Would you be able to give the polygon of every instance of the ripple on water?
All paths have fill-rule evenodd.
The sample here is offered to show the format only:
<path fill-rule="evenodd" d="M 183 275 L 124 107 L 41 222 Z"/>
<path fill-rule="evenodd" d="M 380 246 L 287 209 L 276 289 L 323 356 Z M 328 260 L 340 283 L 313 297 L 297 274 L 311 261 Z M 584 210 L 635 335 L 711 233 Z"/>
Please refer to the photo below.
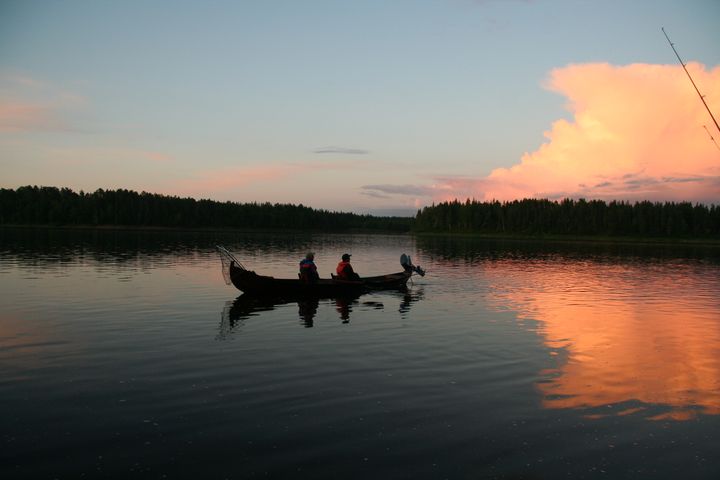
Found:
<path fill-rule="evenodd" d="M 30 478 L 65 471 L 80 477 L 100 457 L 113 459 L 116 473 L 134 468 L 132 458 L 143 458 L 143 468 L 177 477 L 205 464 L 208 476 L 236 476 L 239 471 L 283 477 L 302 473 L 310 478 L 366 477 L 371 476 L 437 478 L 563 476 L 630 478 L 637 476 L 711 478 L 720 424 L 720 302 L 720 268 L 713 258 L 631 253 L 562 250 L 538 251 L 454 239 L 441 244 L 411 237 L 234 235 L 230 237 L 129 237 L 125 243 L 116 237 L 41 244 L 10 242 L 0 255 L 0 395 L 8 414 L 2 422 L 6 452 Z M 429 271 L 428 277 L 417 278 L 409 291 L 374 293 L 346 303 L 331 300 L 246 304 L 237 291 L 223 283 L 213 248 L 216 243 L 225 243 L 259 273 L 290 277 L 307 248 L 315 250 L 321 272 L 331 272 L 341 252 L 351 251 L 358 271 L 385 274 L 404 250 Z M 29 462 L 26 451 L 47 462 Z"/>

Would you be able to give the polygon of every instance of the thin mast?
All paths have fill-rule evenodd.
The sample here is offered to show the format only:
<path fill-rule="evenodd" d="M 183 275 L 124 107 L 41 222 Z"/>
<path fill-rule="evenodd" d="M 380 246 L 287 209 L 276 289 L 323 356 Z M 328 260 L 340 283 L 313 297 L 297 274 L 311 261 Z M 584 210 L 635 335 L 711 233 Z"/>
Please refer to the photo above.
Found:
<path fill-rule="evenodd" d="M 661 29 L 666 38 L 691 82 L 696 91 L 718 130 L 720 133 L 720 126 L 712 113 L 703 96 L 696 85 L 688 71 L 685 64 L 682 60 L 674 46 L 674 45 L 669 38 L 663 27 Z"/>

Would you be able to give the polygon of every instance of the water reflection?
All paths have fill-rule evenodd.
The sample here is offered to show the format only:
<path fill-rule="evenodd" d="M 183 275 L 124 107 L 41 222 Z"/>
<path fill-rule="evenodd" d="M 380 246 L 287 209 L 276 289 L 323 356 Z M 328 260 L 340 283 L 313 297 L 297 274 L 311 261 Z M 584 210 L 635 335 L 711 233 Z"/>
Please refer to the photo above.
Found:
<path fill-rule="evenodd" d="M 336 306 L 336 310 L 340 316 L 343 323 L 349 323 L 352 302 L 342 298 L 337 298 L 335 301 Z"/>
<path fill-rule="evenodd" d="M 402 293 L 402 300 L 400 303 L 398 310 L 401 314 L 401 318 L 407 318 L 413 304 L 423 299 L 424 297 L 424 288 L 420 286 L 413 289 L 406 288 Z"/>
<path fill-rule="evenodd" d="M 536 384 L 544 409 L 578 409 L 590 418 L 609 416 L 639 415 L 650 420 L 689 420 L 701 414 L 720 415 L 720 301 L 716 293 L 720 291 L 720 249 L 713 245 L 653 245 L 605 243 L 557 243 L 441 237 L 418 237 L 418 250 L 423 257 L 431 259 L 435 270 L 444 269 L 447 276 L 461 274 L 474 277 L 475 283 L 487 285 L 487 301 L 497 310 L 514 312 L 522 326 L 540 336 L 556 366 L 539 372 L 543 379 Z"/>
<path fill-rule="evenodd" d="M 314 297 L 304 297 L 294 298 L 259 296 L 243 294 L 231 302 L 227 302 L 223 310 L 218 338 L 222 339 L 227 337 L 242 326 L 250 318 L 259 315 L 264 312 L 275 310 L 279 307 L 296 304 L 300 326 L 307 328 L 313 327 L 321 305 L 333 308 L 341 323 L 349 324 L 354 308 L 361 306 L 366 309 L 384 310 L 385 306 L 384 302 L 369 300 L 361 301 L 361 295 L 347 296 L 325 299 Z M 400 299 L 398 309 L 404 319 L 413 304 L 425 297 L 422 289 L 412 289 L 407 288 L 396 291 L 383 292 L 383 296 Z"/>
<path fill-rule="evenodd" d="M 418 236 L 417 247 L 420 257 L 426 259 L 440 259 L 444 261 L 461 261 L 469 263 L 494 259 L 534 259 L 540 257 L 554 257 L 582 259 L 604 259 L 613 258 L 617 261 L 630 258 L 643 259 L 671 260 L 680 258 L 698 260 L 704 262 L 710 261 L 716 264 L 720 259 L 720 250 L 716 243 L 674 243 L 606 242 L 540 241 L 529 239 L 490 239 L 474 237 L 436 236 Z"/>
<path fill-rule="evenodd" d="M 302 324 L 307 328 L 313 327 L 314 323 L 314 319 L 317 314 L 318 309 L 319 305 L 319 298 L 309 298 L 307 299 L 301 299 L 297 301 L 298 307 L 298 313 Z"/>
<path fill-rule="evenodd" d="M 516 310 L 520 319 L 540 322 L 534 327 L 557 360 L 557 367 L 542 372 L 545 379 L 537 385 L 544 407 L 583 409 L 589 417 L 613 415 L 641 414 L 652 420 L 669 419 L 682 420 L 694 418 L 698 413 L 720 415 L 720 302 L 717 296 L 720 286 L 719 269 L 681 261 L 632 263 L 535 260 L 501 260 L 484 264 L 484 273 L 492 284 L 491 301 L 497 308 Z"/>

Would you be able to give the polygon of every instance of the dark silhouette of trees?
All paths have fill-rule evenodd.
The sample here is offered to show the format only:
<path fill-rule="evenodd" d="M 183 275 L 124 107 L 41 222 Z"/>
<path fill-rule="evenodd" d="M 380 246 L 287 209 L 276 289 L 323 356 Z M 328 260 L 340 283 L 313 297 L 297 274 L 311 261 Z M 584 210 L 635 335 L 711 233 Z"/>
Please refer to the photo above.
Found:
<path fill-rule="evenodd" d="M 633 203 L 621 201 L 580 200 L 566 199 L 559 202 L 541 199 L 525 199 L 508 202 L 480 202 L 468 200 L 464 203 L 456 200 L 426 207 L 418 212 L 413 226 L 414 231 L 534 235 L 623 236 L 656 237 L 711 237 L 720 238 L 720 206 L 669 202 L 662 203 L 645 201 Z"/>
<path fill-rule="evenodd" d="M 92 193 L 76 192 L 67 188 L 26 186 L 15 189 L 0 189 L 0 225 L 26 225 L 147 226 L 189 228 L 293 229 L 331 231 L 368 230 L 394 232 L 408 232 L 413 218 L 395 217 L 379 217 L 314 209 L 303 205 L 260 203 L 219 202 L 205 199 L 199 200 L 120 189 L 116 190 L 98 190 Z"/>
<path fill-rule="evenodd" d="M 98 190 L 92 193 L 76 192 L 67 188 L 25 186 L 15 189 L 0 189 L 0 225 L 100 225 L 194 228 L 278 229 L 332 231 L 362 230 L 367 231 L 406 232 L 412 229 L 417 232 L 474 233 L 505 235 L 552 235 L 720 238 L 720 206 L 675 202 L 637 202 L 564 199 L 560 202 L 541 199 L 527 199 L 505 202 L 452 201 L 426 207 L 419 211 L 414 219 L 399 217 L 379 217 L 314 209 L 303 205 L 260 203 L 219 202 L 205 199 L 199 200 L 127 190 Z"/>

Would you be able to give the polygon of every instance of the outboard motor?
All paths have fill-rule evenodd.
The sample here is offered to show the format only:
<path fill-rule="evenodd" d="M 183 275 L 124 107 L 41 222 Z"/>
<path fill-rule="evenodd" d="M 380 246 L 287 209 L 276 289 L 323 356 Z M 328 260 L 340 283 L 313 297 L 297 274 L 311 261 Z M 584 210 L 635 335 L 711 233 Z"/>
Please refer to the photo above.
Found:
<path fill-rule="evenodd" d="M 405 271 L 411 271 L 423 276 L 425 275 L 425 271 L 421 267 L 413 265 L 411 259 L 407 254 L 403 253 L 400 258 L 400 262 L 403 267 Z"/>

